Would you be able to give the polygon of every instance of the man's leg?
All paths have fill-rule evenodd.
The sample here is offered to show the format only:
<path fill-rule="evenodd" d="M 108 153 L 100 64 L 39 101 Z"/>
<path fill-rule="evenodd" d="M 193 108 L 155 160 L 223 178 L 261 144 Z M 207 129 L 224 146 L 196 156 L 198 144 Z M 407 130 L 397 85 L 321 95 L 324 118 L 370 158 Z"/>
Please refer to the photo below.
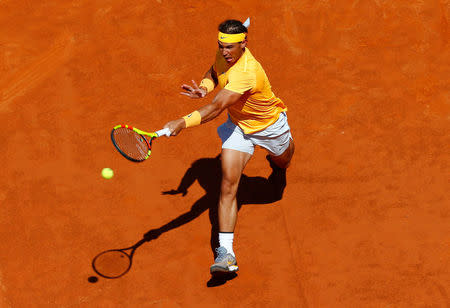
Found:
<path fill-rule="evenodd" d="M 239 182 L 243 171 L 247 163 L 251 157 L 251 154 L 230 149 L 223 149 L 221 157 L 222 171 L 222 175 L 221 190 L 219 202 L 219 232 L 234 232 L 237 216 L 237 205 L 236 194 Z"/>
<path fill-rule="evenodd" d="M 247 163 L 251 157 L 251 154 L 230 149 L 223 149 L 221 157 L 222 169 L 222 179 L 218 213 L 219 223 L 219 240 L 220 246 L 217 250 L 217 257 L 214 264 L 210 267 L 211 273 L 236 271 L 238 269 L 232 246 L 233 241 L 238 209 L 237 204 L 236 195 L 240 179 L 243 171 Z"/>
<path fill-rule="evenodd" d="M 290 139 L 288 148 L 279 156 L 275 156 L 271 154 L 267 155 L 267 158 L 272 169 L 272 172 L 268 179 L 269 183 L 273 184 L 272 185 L 273 191 L 273 196 L 274 200 L 281 200 L 286 186 L 286 169 L 290 164 L 294 151 L 295 147 L 292 139 Z"/>

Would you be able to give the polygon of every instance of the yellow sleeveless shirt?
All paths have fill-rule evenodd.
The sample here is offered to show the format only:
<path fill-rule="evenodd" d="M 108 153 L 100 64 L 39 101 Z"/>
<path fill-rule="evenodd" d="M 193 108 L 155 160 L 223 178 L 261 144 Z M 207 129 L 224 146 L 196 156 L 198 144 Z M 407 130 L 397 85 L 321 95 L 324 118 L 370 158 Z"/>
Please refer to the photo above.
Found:
<path fill-rule="evenodd" d="M 276 97 L 272 91 L 270 83 L 264 70 L 258 61 L 253 56 L 247 47 L 243 54 L 231 68 L 218 50 L 216 54 L 216 60 L 213 68 L 217 75 L 219 87 L 238 93 L 242 95 L 238 102 L 228 107 L 228 112 L 231 120 L 243 130 L 245 134 L 255 133 L 264 129 L 277 121 L 280 113 L 287 110 L 282 100 Z"/>

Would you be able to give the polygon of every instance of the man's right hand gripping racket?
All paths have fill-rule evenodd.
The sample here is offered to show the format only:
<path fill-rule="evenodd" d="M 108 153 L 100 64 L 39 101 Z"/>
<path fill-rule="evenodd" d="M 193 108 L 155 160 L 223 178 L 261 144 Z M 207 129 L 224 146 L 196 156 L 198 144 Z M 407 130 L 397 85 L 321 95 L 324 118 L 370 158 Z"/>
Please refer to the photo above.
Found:
<path fill-rule="evenodd" d="M 138 129 L 128 125 L 116 125 L 111 132 L 111 139 L 116 149 L 126 158 L 135 162 L 141 162 L 147 159 L 151 155 L 152 143 L 153 139 L 164 135 L 168 137 L 171 135 L 169 128 L 167 128 L 154 132 L 149 133 Z"/>

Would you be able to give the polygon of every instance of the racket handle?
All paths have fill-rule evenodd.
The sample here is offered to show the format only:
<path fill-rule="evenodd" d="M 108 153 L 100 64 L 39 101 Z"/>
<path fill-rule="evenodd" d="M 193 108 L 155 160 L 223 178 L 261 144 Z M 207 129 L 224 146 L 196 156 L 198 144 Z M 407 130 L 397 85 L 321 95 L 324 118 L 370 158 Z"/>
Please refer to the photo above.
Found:
<path fill-rule="evenodd" d="M 158 136 L 159 137 L 164 135 L 168 137 L 170 137 L 171 133 L 169 128 L 166 128 L 162 129 L 158 131 L 156 131 L 156 133 Z"/>

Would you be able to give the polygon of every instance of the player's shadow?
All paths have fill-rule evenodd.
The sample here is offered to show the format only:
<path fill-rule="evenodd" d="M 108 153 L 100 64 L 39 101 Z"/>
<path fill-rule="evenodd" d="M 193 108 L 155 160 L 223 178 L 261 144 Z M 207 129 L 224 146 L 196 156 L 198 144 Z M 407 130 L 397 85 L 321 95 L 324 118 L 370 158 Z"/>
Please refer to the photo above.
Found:
<path fill-rule="evenodd" d="M 161 192 L 165 195 L 178 195 L 185 196 L 188 192 L 189 187 L 197 181 L 201 187 L 205 190 L 205 194 L 193 204 L 190 210 L 182 214 L 160 227 L 149 231 L 144 236 L 144 238 L 154 239 L 164 233 L 181 226 L 197 218 L 204 212 L 208 210 L 211 227 L 210 245 L 215 258 L 215 248 L 218 247 L 218 233 L 219 229 L 218 220 L 218 203 L 220 194 L 221 176 L 222 176 L 220 154 L 214 158 L 203 158 L 194 162 L 186 172 L 180 182 L 177 188 L 167 191 Z M 272 172 L 268 178 L 260 177 L 250 177 L 243 174 L 240 181 L 237 194 L 238 211 L 243 204 L 267 204 L 275 202 L 281 199 L 286 185 L 286 173 L 284 169 L 280 169 L 271 164 Z M 210 287 L 221 285 L 238 276 L 234 273 L 229 275 L 215 276 L 208 281 L 207 286 Z"/>
<path fill-rule="evenodd" d="M 211 249 L 215 256 L 214 248 L 218 247 L 218 203 L 220 194 L 221 176 L 222 176 L 221 167 L 220 154 L 214 158 L 203 158 L 194 162 L 186 172 L 180 182 L 177 188 L 167 191 L 161 193 L 165 195 L 178 195 L 185 196 L 188 192 L 189 187 L 197 181 L 205 191 L 204 195 L 192 205 L 191 209 L 158 228 L 152 229 L 145 233 L 142 239 L 132 246 L 124 249 L 126 250 L 133 249 L 133 252 L 127 252 L 131 262 L 135 250 L 143 244 L 156 239 L 164 233 L 179 227 L 197 218 L 204 212 L 208 210 L 211 227 L 211 234 L 210 241 Z M 275 202 L 281 199 L 286 185 L 286 174 L 284 169 L 280 169 L 270 163 L 272 171 L 268 178 L 260 177 L 250 177 L 243 174 L 240 181 L 237 194 L 238 211 L 243 204 L 266 204 Z M 207 283 L 207 287 L 213 287 L 221 285 L 238 276 L 235 272 L 230 274 L 214 275 Z M 128 272 L 129 267 L 118 276 L 116 272 L 114 277 L 99 272 L 94 265 L 97 256 L 92 263 L 94 270 L 101 276 L 108 278 L 117 278 L 121 277 Z M 87 280 L 92 283 L 96 282 L 97 278 L 92 276 Z M 108 264 L 114 270 L 114 264 Z"/>

